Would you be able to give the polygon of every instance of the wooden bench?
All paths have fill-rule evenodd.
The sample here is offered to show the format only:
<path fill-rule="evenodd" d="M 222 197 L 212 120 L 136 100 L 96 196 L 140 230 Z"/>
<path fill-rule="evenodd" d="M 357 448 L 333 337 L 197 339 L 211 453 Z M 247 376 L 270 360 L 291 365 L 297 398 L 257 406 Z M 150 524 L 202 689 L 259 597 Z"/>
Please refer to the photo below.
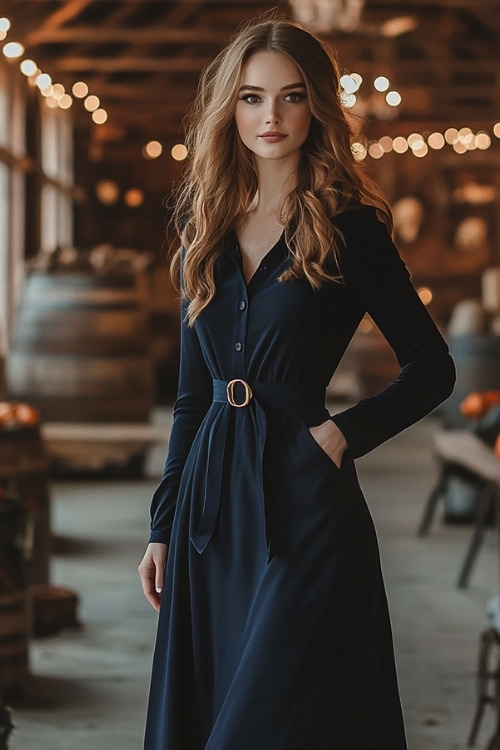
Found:
<path fill-rule="evenodd" d="M 167 443 L 171 426 L 147 423 L 56 423 L 47 422 L 42 424 L 42 433 L 49 456 L 60 465 L 75 471 L 99 471 L 109 465 L 124 466 L 135 456 L 140 456 L 151 446 L 157 443 Z"/>
<path fill-rule="evenodd" d="M 450 478 L 465 469 L 481 481 L 481 492 L 475 515 L 474 526 L 468 547 L 461 566 L 457 583 L 459 588 L 465 588 L 468 584 L 473 565 L 482 543 L 488 524 L 488 518 L 494 513 L 497 530 L 500 536 L 500 461 L 489 446 L 469 430 L 443 430 L 434 437 L 434 454 L 441 465 L 439 479 L 428 499 L 418 531 L 420 536 L 426 535 L 429 531 L 439 499 L 443 496 Z"/>

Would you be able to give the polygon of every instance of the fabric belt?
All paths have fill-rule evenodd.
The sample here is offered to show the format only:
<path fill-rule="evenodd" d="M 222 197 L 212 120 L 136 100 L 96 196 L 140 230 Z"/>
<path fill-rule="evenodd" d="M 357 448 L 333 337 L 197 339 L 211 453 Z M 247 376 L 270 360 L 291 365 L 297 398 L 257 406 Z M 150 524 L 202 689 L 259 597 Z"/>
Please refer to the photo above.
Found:
<path fill-rule="evenodd" d="M 191 541 L 200 554 L 205 550 L 211 539 L 217 524 L 219 510 L 224 468 L 224 457 L 229 424 L 233 412 L 240 412 L 243 418 L 248 420 L 245 451 L 249 461 L 254 461 L 250 471 L 255 479 L 255 492 L 260 496 L 265 522 L 264 532 L 268 551 L 268 562 L 272 557 L 272 531 L 269 527 L 270 514 L 266 512 L 263 467 L 264 450 L 268 428 L 266 413 L 300 408 L 302 412 L 307 405 L 311 411 L 325 413 L 324 400 L 324 391 L 312 402 L 310 394 L 307 400 L 301 398 L 298 389 L 286 384 L 261 382 L 249 382 L 239 379 L 229 381 L 213 379 L 213 402 L 227 405 L 214 418 L 209 428 L 206 461 L 202 493 L 202 497 L 198 498 L 198 510 L 192 520 Z"/>

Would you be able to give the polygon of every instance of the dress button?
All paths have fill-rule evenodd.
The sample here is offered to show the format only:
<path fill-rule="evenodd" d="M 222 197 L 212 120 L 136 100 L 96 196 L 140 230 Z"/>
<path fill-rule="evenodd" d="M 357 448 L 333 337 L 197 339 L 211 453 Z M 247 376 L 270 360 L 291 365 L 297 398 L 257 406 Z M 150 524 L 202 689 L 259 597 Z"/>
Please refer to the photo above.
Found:
<path fill-rule="evenodd" d="M 242 346 L 241 342 L 236 342 L 235 345 L 235 349 L 238 353 L 239 352 L 242 350 Z"/>
<path fill-rule="evenodd" d="M 246 303 L 245 301 L 241 301 L 239 304 L 239 309 L 242 311 L 244 311 L 246 307 Z"/>

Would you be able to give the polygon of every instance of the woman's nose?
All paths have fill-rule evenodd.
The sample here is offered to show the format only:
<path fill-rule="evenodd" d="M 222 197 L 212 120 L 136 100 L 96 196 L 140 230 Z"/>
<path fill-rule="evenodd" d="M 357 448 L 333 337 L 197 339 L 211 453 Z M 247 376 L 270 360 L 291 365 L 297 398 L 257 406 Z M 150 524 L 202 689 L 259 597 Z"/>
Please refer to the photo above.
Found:
<path fill-rule="evenodd" d="M 280 117 L 279 110 L 277 106 L 274 102 L 270 102 L 268 106 L 266 113 L 266 123 L 276 123 L 280 121 Z"/>

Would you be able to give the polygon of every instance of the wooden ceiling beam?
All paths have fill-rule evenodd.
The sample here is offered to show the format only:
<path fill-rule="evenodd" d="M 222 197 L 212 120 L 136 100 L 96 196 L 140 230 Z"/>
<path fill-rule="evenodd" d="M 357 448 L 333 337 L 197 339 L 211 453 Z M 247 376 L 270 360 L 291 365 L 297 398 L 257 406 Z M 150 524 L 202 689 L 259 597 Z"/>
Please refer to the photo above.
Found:
<path fill-rule="evenodd" d="M 204 28 L 171 28 L 159 26 L 144 29 L 104 27 L 98 28 L 91 26 L 79 26 L 54 30 L 46 29 L 36 29 L 26 35 L 23 41 L 28 46 L 79 43 L 91 44 L 120 43 L 146 44 L 206 43 L 221 44 L 226 41 L 230 32 L 218 29 Z"/>
<path fill-rule="evenodd" d="M 66 2 L 61 3 L 61 7 L 54 12 L 48 14 L 41 28 L 47 30 L 56 29 L 74 18 L 78 17 L 89 5 L 91 5 L 93 0 L 69 0 Z"/>
<path fill-rule="evenodd" d="M 174 58 L 144 57 L 139 58 L 123 57 L 76 57 L 68 56 L 68 57 L 51 60 L 51 68 L 56 71 L 73 72 L 80 74 L 89 71 L 97 71 L 101 73 L 129 72 L 162 73 L 199 72 L 211 57 L 180 57 Z"/>

